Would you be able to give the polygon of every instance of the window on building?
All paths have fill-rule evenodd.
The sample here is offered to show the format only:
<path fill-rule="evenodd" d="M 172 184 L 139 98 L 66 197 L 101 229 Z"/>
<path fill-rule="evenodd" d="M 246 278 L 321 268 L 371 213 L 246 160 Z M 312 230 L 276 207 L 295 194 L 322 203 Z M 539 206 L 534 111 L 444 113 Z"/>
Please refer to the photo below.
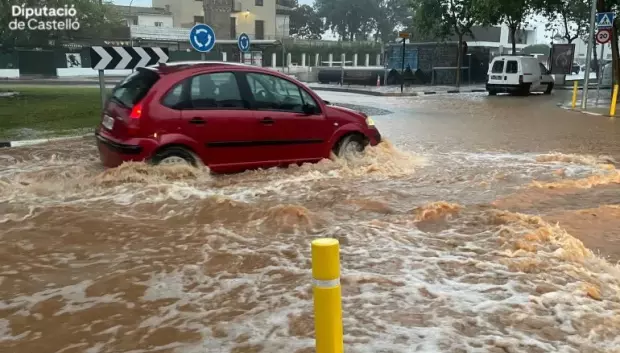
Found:
<path fill-rule="evenodd" d="M 202 16 L 194 16 L 194 21 L 195 25 L 197 23 L 204 23 L 204 17 Z"/>
<path fill-rule="evenodd" d="M 255 39 L 260 40 L 264 39 L 264 21 L 262 20 L 256 20 L 255 23 Z"/>
<path fill-rule="evenodd" d="M 138 18 L 133 18 L 132 22 L 134 26 L 135 25 L 138 25 Z"/>
<path fill-rule="evenodd" d="M 153 24 L 157 27 L 163 27 L 163 22 L 156 22 Z"/>
<path fill-rule="evenodd" d="M 230 17 L 230 32 L 231 38 L 236 38 L 236 17 Z"/>
<path fill-rule="evenodd" d="M 263 0 L 255 0 L 255 6 L 263 6 Z"/>

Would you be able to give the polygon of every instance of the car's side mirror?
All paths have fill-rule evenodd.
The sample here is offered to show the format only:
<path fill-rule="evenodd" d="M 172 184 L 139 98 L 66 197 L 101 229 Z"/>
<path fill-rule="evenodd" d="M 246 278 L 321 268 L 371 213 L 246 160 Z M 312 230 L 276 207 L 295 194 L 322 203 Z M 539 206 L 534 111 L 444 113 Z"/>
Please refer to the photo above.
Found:
<path fill-rule="evenodd" d="M 303 107 L 303 112 L 308 115 L 311 115 L 316 114 L 317 110 L 316 107 L 308 104 L 304 104 Z"/>

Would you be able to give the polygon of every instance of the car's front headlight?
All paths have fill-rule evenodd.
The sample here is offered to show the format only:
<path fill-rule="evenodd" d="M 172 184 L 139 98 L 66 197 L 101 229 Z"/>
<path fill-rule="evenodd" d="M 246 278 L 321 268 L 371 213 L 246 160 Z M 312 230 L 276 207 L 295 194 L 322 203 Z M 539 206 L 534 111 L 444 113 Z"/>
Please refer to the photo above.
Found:
<path fill-rule="evenodd" d="M 365 120 L 366 120 L 366 124 L 369 126 L 374 126 L 375 124 L 373 120 L 371 120 L 373 119 L 367 116 Z"/>

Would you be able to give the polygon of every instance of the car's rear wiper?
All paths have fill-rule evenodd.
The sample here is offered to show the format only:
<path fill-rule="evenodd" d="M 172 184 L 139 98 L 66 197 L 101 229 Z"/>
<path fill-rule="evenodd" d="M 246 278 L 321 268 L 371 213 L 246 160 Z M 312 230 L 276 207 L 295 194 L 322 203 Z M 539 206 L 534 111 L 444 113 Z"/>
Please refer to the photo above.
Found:
<path fill-rule="evenodd" d="M 113 96 L 113 95 L 109 97 L 109 99 L 121 105 L 125 108 L 131 108 L 127 104 L 115 96 Z"/>

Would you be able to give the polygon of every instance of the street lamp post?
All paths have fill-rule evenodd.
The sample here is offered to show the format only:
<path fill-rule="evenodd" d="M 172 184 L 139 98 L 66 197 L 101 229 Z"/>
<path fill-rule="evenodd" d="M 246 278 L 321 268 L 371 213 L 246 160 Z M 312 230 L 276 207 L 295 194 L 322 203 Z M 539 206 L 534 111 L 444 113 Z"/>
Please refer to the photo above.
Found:
<path fill-rule="evenodd" d="M 210 4 L 210 0 L 203 0 L 203 14 L 204 12 L 203 20 L 205 24 L 210 25 L 211 25 L 211 17 Z M 206 53 L 202 52 L 204 53 L 201 53 L 201 59 L 206 62 Z"/>
<path fill-rule="evenodd" d="M 132 8 L 132 4 L 134 0 L 131 0 L 129 4 L 129 16 L 131 23 L 129 27 L 130 27 L 130 44 L 133 48 L 133 37 L 131 34 L 131 27 L 133 24 Z"/>

